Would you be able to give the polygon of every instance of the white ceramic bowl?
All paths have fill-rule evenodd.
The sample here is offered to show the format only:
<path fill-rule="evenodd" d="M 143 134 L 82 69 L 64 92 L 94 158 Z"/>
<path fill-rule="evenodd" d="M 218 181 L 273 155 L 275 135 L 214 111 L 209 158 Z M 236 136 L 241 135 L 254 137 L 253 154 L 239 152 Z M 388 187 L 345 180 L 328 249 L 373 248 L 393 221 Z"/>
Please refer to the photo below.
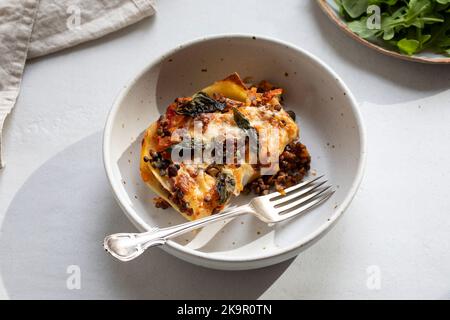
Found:
<path fill-rule="evenodd" d="M 296 112 L 301 134 L 301 141 L 307 145 L 312 156 L 312 171 L 326 175 L 337 191 L 330 200 L 312 212 L 270 228 L 250 215 L 236 219 L 225 225 L 217 225 L 206 228 L 199 233 L 181 237 L 167 243 L 162 249 L 176 256 L 192 263 L 212 268 L 233 270 L 259 268 L 280 262 L 295 256 L 331 227 L 350 203 L 362 178 L 365 155 L 365 139 L 362 121 L 356 102 L 349 90 L 336 74 L 322 62 L 310 54 L 292 45 L 277 40 L 248 35 L 221 35 L 196 40 L 178 47 L 151 63 L 124 88 L 114 104 L 108 118 L 104 135 L 104 162 L 107 174 L 116 198 L 128 217 L 139 230 L 143 231 L 155 225 L 162 227 L 183 222 L 183 218 L 172 209 L 165 210 L 157 209 L 152 204 L 153 193 L 142 183 L 139 173 L 139 157 L 142 133 L 166 108 L 177 96 L 190 95 L 209 84 L 236 71 L 244 78 L 249 76 L 256 81 L 265 79 L 284 87 L 285 108 Z M 236 201 L 247 201 L 244 196 L 240 196 Z"/>

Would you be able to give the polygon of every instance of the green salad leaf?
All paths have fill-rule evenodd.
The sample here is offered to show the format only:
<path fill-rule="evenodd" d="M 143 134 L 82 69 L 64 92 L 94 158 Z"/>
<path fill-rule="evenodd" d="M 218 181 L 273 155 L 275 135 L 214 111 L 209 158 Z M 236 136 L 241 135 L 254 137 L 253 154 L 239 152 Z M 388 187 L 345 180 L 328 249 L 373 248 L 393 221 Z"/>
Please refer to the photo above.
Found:
<path fill-rule="evenodd" d="M 361 37 L 373 41 L 382 41 L 386 46 L 395 48 L 404 54 L 411 55 L 427 50 L 440 54 L 450 55 L 450 0 L 335 0 L 340 9 L 340 13 L 347 23 L 350 29 Z M 373 6 L 378 6 L 380 15 L 378 19 L 379 23 L 374 25 L 374 15 L 378 13 L 373 10 Z"/>

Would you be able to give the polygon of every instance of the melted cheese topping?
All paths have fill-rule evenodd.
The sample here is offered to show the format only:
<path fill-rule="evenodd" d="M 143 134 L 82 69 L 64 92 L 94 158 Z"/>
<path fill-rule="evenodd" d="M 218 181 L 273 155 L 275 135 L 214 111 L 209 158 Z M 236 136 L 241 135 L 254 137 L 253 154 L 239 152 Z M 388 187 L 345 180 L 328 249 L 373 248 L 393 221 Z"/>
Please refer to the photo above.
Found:
<path fill-rule="evenodd" d="M 211 96 L 216 93 L 225 93 L 228 98 L 239 99 L 240 103 L 236 104 L 236 108 L 249 122 L 251 127 L 257 130 L 260 149 L 260 160 L 264 164 L 264 160 L 271 162 L 274 156 L 278 157 L 289 143 L 297 139 L 299 132 L 298 127 L 288 114 L 282 109 L 276 96 L 262 105 L 250 105 L 249 99 L 243 104 L 246 92 L 241 84 L 236 83 L 237 79 L 233 78 L 233 82 L 228 87 L 226 79 L 210 87 L 203 90 Z M 224 204 L 219 204 L 216 177 L 208 174 L 206 170 L 213 160 L 209 158 L 209 162 L 204 159 L 204 163 L 196 164 L 181 163 L 175 178 L 170 178 L 166 175 L 162 175 L 148 162 L 141 162 L 141 171 L 144 181 L 151 171 L 164 189 L 171 194 L 181 194 L 181 200 L 189 206 L 190 214 L 183 212 L 184 216 L 191 220 L 204 217 L 223 208 Z M 247 133 L 235 123 L 233 109 L 229 108 L 226 112 L 219 112 L 202 114 L 207 119 L 202 130 L 202 144 L 207 146 L 226 139 L 241 139 Z M 234 178 L 235 183 L 233 194 L 238 195 L 243 190 L 245 185 L 261 174 L 251 163 L 240 163 L 238 164 L 221 164 L 221 171 L 230 175 Z M 148 130 L 144 139 L 149 141 L 143 143 L 142 154 L 147 156 L 151 150 L 156 150 L 154 146 L 157 139 L 155 124 Z M 181 121 L 181 127 L 187 131 L 191 137 L 195 137 L 193 118 L 188 117 L 185 121 Z M 184 210 L 170 201 L 171 205 L 181 212 Z M 255 90 L 252 90 L 251 94 L 255 95 Z M 275 173 L 279 168 L 275 166 Z M 267 155 L 270 159 L 265 158 Z"/>

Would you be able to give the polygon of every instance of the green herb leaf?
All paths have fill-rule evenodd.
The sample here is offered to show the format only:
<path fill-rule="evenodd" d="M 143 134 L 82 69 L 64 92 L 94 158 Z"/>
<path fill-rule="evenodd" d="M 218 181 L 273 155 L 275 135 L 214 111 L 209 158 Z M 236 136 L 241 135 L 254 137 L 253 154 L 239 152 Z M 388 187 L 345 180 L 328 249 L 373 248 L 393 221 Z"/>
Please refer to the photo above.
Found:
<path fill-rule="evenodd" d="M 357 34 L 361 37 L 365 39 L 367 39 L 376 36 L 376 35 L 379 31 L 380 30 L 370 29 L 367 26 L 367 17 L 365 17 L 360 20 L 356 20 L 349 23 L 348 22 L 348 26 L 353 32 Z"/>
<path fill-rule="evenodd" d="M 416 40 L 408 39 L 405 38 L 399 41 L 398 41 L 397 45 L 400 50 L 408 55 L 412 55 L 415 53 L 416 53 L 420 46 L 420 42 Z"/>
<path fill-rule="evenodd" d="M 397 47 L 400 52 L 411 55 L 427 50 L 431 50 L 436 53 L 441 53 L 447 55 L 450 48 L 448 41 L 450 37 L 450 0 L 365 0 L 361 1 L 355 0 L 335 0 L 339 8 L 341 15 L 347 22 L 350 29 L 361 37 L 370 41 L 381 41 L 385 43 L 387 47 L 393 46 Z M 376 29 L 368 23 L 369 19 L 373 20 L 373 11 L 366 12 L 367 6 L 375 5 L 379 6 L 381 13 L 381 23 L 380 28 Z"/>
<path fill-rule="evenodd" d="M 250 140 L 250 152 L 253 153 L 257 154 L 258 150 L 258 134 L 256 129 L 252 127 L 248 119 L 246 119 L 244 115 L 236 108 L 233 108 L 234 118 L 234 120 L 239 128 L 245 131 Z"/>
<path fill-rule="evenodd" d="M 342 0 L 342 5 L 345 10 L 352 18 L 356 18 L 360 16 L 364 13 L 365 13 L 369 4 L 369 0 Z"/>
<path fill-rule="evenodd" d="M 233 193 L 234 191 L 236 182 L 233 176 L 227 173 L 222 171 L 222 172 L 218 174 L 216 182 L 216 188 L 219 195 L 219 203 L 222 204 L 226 203 Z"/>
<path fill-rule="evenodd" d="M 193 96 L 192 100 L 186 103 L 179 105 L 176 110 L 177 113 L 182 115 L 195 116 L 202 113 L 211 113 L 224 110 L 226 106 L 226 104 L 218 101 L 209 97 L 206 93 L 200 92 Z"/>
<path fill-rule="evenodd" d="M 234 120 L 239 128 L 246 130 L 252 129 L 252 127 L 249 121 L 245 117 L 237 108 L 233 108 Z"/>

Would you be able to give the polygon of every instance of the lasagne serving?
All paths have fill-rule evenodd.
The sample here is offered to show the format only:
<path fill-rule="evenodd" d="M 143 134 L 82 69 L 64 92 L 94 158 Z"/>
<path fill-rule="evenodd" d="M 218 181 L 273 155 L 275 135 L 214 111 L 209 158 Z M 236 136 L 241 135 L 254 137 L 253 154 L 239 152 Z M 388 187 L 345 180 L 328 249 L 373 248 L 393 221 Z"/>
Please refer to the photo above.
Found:
<path fill-rule="evenodd" d="M 310 156 L 305 146 L 299 142 L 299 129 L 295 121 L 295 113 L 284 110 L 281 103 L 283 90 L 264 80 L 257 85 L 248 87 L 243 83 L 238 74 L 234 73 L 223 80 L 219 81 L 189 97 L 181 97 L 176 99 L 162 116 L 146 130 L 142 143 L 140 167 L 142 179 L 160 196 L 154 200 L 157 207 L 165 208 L 171 206 L 189 220 L 199 219 L 221 211 L 229 202 L 232 197 L 244 192 L 254 192 L 259 195 L 267 194 L 272 187 L 280 191 L 301 181 L 310 168 Z"/>

